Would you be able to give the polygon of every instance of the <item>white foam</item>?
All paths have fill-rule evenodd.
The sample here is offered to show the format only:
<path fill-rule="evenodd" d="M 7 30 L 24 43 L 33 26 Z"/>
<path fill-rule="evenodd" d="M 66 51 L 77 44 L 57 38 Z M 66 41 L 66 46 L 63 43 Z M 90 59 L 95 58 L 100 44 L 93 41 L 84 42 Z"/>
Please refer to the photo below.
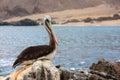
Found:
<path fill-rule="evenodd" d="M 1 65 L 0 66 L 2 67 L 11 65 L 11 61 L 2 59 L 0 60 L 0 64 L 3 64 Z"/>
<path fill-rule="evenodd" d="M 116 60 L 116 62 L 120 62 L 120 60 Z"/>
<path fill-rule="evenodd" d="M 82 65 L 86 63 L 85 61 L 81 61 L 80 64 Z"/>
<path fill-rule="evenodd" d="M 72 68 L 69 69 L 72 70 L 74 70 L 72 71 L 76 70 L 76 69 L 72 67 Z"/>

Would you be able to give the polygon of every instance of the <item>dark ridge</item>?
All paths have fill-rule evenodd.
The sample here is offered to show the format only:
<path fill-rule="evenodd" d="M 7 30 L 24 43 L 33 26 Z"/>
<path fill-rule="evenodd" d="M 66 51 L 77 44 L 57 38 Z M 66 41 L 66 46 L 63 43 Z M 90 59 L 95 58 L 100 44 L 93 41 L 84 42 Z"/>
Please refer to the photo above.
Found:
<path fill-rule="evenodd" d="M 88 22 L 92 23 L 96 21 L 97 22 L 107 21 L 114 20 L 119 20 L 120 19 L 120 15 L 118 14 L 114 14 L 112 17 L 108 16 L 109 17 L 104 17 L 92 18 L 88 17 L 88 18 L 82 20 L 83 22 L 90 23 Z"/>
<path fill-rule="evenodd" d="M 26 19 L 22 20 L 14 22 L 0 22 L 0 26 L 35 26 L 39 25 L 39 23 L 33 20 L 29 19 Z"/>

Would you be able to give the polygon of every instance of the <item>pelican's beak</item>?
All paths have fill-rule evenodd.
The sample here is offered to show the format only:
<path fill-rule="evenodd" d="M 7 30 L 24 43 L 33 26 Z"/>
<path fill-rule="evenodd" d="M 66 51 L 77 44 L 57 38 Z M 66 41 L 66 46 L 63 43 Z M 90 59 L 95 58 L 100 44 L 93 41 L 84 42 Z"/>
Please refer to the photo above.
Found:
<path fill-rule="evenodd" d="M 52 26 L 50 22 L 47 22 L 47 26 L 49 30 L 49 31 L 53 37 L 54 40 L 57 45 L 58 45 L 58 42 L 55 34 L 52 28 Z"/>

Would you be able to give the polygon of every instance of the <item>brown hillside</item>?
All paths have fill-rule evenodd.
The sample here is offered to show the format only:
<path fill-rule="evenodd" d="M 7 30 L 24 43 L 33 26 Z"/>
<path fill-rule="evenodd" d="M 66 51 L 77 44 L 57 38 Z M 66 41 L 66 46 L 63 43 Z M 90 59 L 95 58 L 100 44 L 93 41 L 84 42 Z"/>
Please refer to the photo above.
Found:
<path fill-rule="evenodd" d="M 115 4 L 115 6 L 119 5 L 120 1 L 120 0 L 0 0 L 0 20 L 1 20 L 17 16 L 24 16 L 37 13 L 43 13 L 56 11 L 75 9 L 86 8 L 90 7 L 94 7 L 102 4 L 106 4 L 106 3 L 113 7 Z"/>

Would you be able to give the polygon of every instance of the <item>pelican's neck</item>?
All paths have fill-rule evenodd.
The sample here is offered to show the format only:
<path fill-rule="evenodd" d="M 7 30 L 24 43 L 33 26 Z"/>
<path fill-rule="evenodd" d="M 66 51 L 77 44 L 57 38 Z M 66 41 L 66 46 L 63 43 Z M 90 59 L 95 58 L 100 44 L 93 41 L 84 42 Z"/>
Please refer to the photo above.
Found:
<path fill-rule="evenodd" d="M 56 36 L 53 36 L 56 34 L 52 33 L 48 33 L 49 37 L 49 45 L 53 45 L 56 46 L 56 43 L 54 39 Z"/>
<path fill-rule="evenodd" d="M 44 25 L 46 26 L 46 30 L 48 34 L 49 38 L 49 44 L 50 46 L 54 45 L 54 46 L 58 45 L 58 42 L 55 34 L 52 28 L 50 31 L 47 27 L 49 25 Z"/>

